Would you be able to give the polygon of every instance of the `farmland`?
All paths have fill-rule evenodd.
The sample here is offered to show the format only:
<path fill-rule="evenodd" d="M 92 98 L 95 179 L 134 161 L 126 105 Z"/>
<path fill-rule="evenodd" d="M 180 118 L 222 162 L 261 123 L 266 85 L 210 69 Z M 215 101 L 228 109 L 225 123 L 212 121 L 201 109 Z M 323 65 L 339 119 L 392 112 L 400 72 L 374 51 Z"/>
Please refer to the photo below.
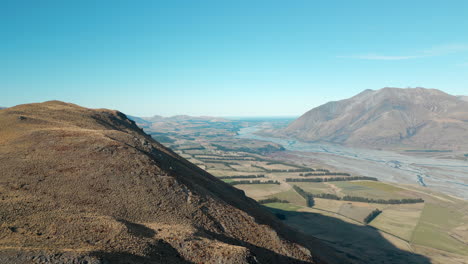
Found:
<path fill-rule="evenodd" d="M 385 259 L 400 260 L 410 260 L 414 257 L 414 263 L 427 263 L 415 257 L 419 253 L 428 256 L 435 263 L 468 263 L 468 203 L 463 200 L 439 193 L 417 185 L 389 183 L 371 180 L 346 180 L 358 176 L 369 176 L 341 170 L 337 167 L 305 159 L 292 159 L 294 152 L 286 151 L 282 145 L 268 141 L 235 137 L 238 131 L 246 127 L 263 125 L 265 121 L 251 120 L 218 120 L 208 119 L 191 121 L 185 119 L 175 121 L 146 124 L 145 131 L 164 138 L 163 143 L 185 158 L 229 184 L 244 191 L 246 195 L 256 200 L 275 198 L 281 201 L 263 204 L 287 224 L 303 232 L 314 236 L 353 257 L 362 258 L 362 250 L 367 252 L 365 262 Z M 405 200 L 422 200 L 414 203 L 390 204 L 344 200 L 344 197 L 356 197 L 372 201 Z M 306 199 L 295 190 L 294 185 L 315 197 L 313 206 L 307 206 Z M 377 210 L 382 211 L 369 223 L 364 222 L 367 216 Z M 271 126 L 285 124 L 285 119 L 267 124 Z M 320 182 L 307 182 L 303 179 L 326 179 Z M 325 194 L 340 199 L 317 198 Z M 257 184 L 262 183 L 275 182 L 275 184 Z M 345 180 L 334 181 L 339 178 L 345 178 Z M 326 234 L 322 230 L 330 230 Z"/>

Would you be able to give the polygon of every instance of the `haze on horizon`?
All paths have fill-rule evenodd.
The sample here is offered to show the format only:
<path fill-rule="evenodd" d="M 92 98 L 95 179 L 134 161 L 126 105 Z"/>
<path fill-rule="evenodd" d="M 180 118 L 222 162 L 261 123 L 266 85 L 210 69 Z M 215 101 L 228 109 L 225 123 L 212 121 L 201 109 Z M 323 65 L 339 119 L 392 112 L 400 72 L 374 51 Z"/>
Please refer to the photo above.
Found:
<path fill-rule="evenodd" d="M 314 107 L 330 101 L 348 98 L 366 89 L 377 89 L 385 87 L 418 87 L 435 88 L 454 95 L 468 95 L 468 2 L 464 1 L 396 1 L 386 2 L 364 1 L 329 1 L 320 3 L 315 1 L 297 1 L 286 6 L 281 1 L 238 1 L 234 2 L 206 1 L 144 1 L 140 2 L 90 1 L 69 2 L 57 1 L 7 1 L 2 2 L 0 22 L 0 107 L 56 99 L 95 108 L 112 108 L 136 116 L 171 115 L 240 116 L 298 116 Z"/>

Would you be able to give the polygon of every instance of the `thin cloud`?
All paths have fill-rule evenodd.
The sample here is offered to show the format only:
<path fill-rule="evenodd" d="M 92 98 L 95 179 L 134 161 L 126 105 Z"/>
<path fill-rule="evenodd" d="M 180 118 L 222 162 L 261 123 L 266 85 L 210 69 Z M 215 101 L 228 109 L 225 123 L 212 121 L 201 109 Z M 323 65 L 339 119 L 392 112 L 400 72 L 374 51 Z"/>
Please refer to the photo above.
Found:
<path fill-rule="evenodd" d="M 404 60 L 418 58 L 423 57 L 425 56 L 391 56 L 387 55 L 371 54 L 361 54 L 361 55 L 341 56 L 336 56 L 339 58 L 349 58 L 353 59 L 372 60 Z"/>
<path fill-rule="evenodd" d="M 446 45 L 436 46 L 430 49 L 425 50 L 422 52 L 428 56 L 437 56 L 450 54 L 460 52 L 467 51 L 468 49 L 468 45 L 464 44 L 448 44 L 450 45 Z"/>
<path fill-rule="evenodd" d="M 405 60 L 422 58 L 438 56 L 446 55 L 459 52 L 468 51 L 468 45 L 462 44 L 451 44 L 447 45 L 436 46 L 429 49 L 423 50 L 414 55 L 390 55 L 371 53 L 365 54 L 361 54 L 345 56 L 336 56 L 339 58 L 360 59 L 363 60 Z"/>

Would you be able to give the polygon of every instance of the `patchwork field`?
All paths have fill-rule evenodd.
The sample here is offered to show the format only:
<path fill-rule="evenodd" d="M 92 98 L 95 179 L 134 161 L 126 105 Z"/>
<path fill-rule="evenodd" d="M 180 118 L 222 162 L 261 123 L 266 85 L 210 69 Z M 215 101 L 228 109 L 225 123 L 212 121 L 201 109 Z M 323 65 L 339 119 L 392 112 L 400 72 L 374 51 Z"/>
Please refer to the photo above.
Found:
<path fill-rule="evenodd" d="M 306 191 L 314 194 L 327 193 L 335 193 L 335 191 L 326 184 L 321 182 L 298 182 L 293 184 L 296 185 L 300 187 Z"/>
<path fill-rule="evenodd" d="M 271 208 L 278 209 L 288 211 L 296 211 L 302 208 L 303 207 L 294 204 L 288 203 L 268 203 L 264 205 Z"/>
<path fill-rule="evenodd" d="M 413 243 L 454 253 L 468 255 L 466 240 L 466 230 L 464 235 L 456 231 L 458 230 L 465 230 L 468 225 L 467 218 L 463 216 L 460 212 L 456 210 L 455 206 L 447 204 L 444 206 L 441 204 L 426 204 L 424 208 L 419 222 L 413 233 L 412 240 Z"/>
<path fill-rule="evenodd" d="M 166 144 L 185 158 L 231 185 L 241 181 L 246 184 L 238 184 L 233 186 L 244 191 L 247 196 L 260 201 L 283 221 L 294 228 L 323 240 L 350 257 L 365 263 L 373 263 L 377 261 L 385 263 L 468 263 L 468 202 L 417 186 L 390 184 L 372 180 L 350 180 L 345 178 L 353 176 L 360 176 L 337 170 L 330 166 L 302 159 L 290 159 L 285 157 L 298 155 L 288 155 L 280 145 L 267 141 L 234 138 L 234 131 L 245 126 L 251 126 L 251 122 L 238 121 L 222 124 L 218 122 L 211 131 L 188 126 L 177 131 L 173 130 L 167 124 L 162 126 L 168 139 Z M 422 199 L 422 202 L 406 203 L 403 199 Z M 343 200 L 344 197 L 357 197 L 360 201 Z M 279 184 L 265 184 L 266 181 L 274 181 Z M 390 203 L 375 202 L 375 201 L 398 201 Z M 295 187 L 299 188 L 305 193 L 299 194 Z M 303 195 L 313 195 L 313 199 L 308 199 Z M 287 154 L 278 155 L 278 150 Z M 296 179 L 292 182 L 286 179 Z"/>
<path fill-rule="evenodd" d="M 289 190 L 273 194 L 262 198 L 273 198 L 273 197 L 277 198 L 281 200 L 285 200 L 290 202 L 291 203 L 302 206 L 306 206 L 306 202 L 304 198 L 297 193 L 297 192 L 292 189 L 289 189 Z"/>
<path fill-rule="evenodd" d="M 274 184 L 242 184 L 240 185 L 236 185 L 235 187 L 242 190 L 246 193 L 246 195 L 255 199 L 260 199 L 260 198 L 281 192 L 284 190 L 284 187 Z"/>
<path fill-rule="evenodd" d="M 387 184 L 379 182 L 361 181 L 356 181 L 354 182 L 337 182 L 332 184 L 341 190 L 339 191 L 345 195 L 356 196 L 372 198 L 377 199 L 395 199 L 402 198 L 411 197 L 410 193 L 400 188 Z"/>
<path fill-rule="evenodd" d="M 381 230 L 392 234 L 407 241 L 411 241 L 412 235 L 414 230 L 418 223 L 424 204 L 407 204 L 403 205 L 392 205 L 382 208 L 382 212 L 376 219 L 372 221 L 370 225 L 375 227 Z"/>

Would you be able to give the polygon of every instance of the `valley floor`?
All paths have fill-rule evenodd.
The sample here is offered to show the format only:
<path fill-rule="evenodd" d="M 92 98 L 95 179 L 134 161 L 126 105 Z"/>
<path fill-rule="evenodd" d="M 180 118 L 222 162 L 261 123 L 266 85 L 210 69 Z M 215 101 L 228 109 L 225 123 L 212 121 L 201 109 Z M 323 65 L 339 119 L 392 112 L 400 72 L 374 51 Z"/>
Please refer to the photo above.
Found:
<path fill-rule="evenodd" d="M 468 263 L 468 201 L 452 195 L 468 198 L 468 187 L 463 184 L 468 183 L 468 163 L 463 160 L 443 160 L 425 156 L 410 156 L 399 153 L 360 150 L 356 151 L 337 146 L 310 145 L 289 140 L 264 138 L 254 134 L 258 128 L 249 124 L 240 129 L 238 136 L 228 135 L 214 137 L 202 135 L 204 130 L 191 128 L 184 130 L 184 137 L 180 137 L 175 133 L 169 134 L 171 141 L 166 144 L 188 160 L 239 189 L 268 208 L 288 225 L 322 240 L 329 244 L 355 263 Z M 401 200 L 422 198 L 425 202 L 403 203 L 385 203 L 391 200 Z M 308 199 L 298 192 L 298 187 L 308 195 L 315 196 L 313 205 L 308 204 Z M 344 197 L 352 197 L 370 202 L 344 200 Z M 369 221 L 368 216 L 377 210 L 379 214 Z M 350 177 L 368 176 L 371 180 Z M 281 145 L 287 149 L 281 152 Z M 217 130 L 207 130 L 213 133 Z M 317 197 L 326 194 L 323 198 Z"/>
<path fill-rule="evenodd" d="M 337 168 L 352 173 L 366 176 L 377 177 L 379 180 L 401 184 L 417 184 L 450 195 L 454 195 L 468 200 L 468 161 L 459 157 L 464 156 L 458 153 L 450 153 L 426 152 L 424 156 L 421 152 L 403 152 L 362 149 L 322 143 L 305 143 L 294 140 L 266 137 L 254 133 L 260 129 L 259 127 L 247 127 L 240 130 L 239 134 L 239 138 L 246 139 L 252 139 L 268 141 L 280 144 L 293 153 L 289 153 L 295 157 L 289 157 L 289 160 L 312 160 L 318 163 Z"/>

